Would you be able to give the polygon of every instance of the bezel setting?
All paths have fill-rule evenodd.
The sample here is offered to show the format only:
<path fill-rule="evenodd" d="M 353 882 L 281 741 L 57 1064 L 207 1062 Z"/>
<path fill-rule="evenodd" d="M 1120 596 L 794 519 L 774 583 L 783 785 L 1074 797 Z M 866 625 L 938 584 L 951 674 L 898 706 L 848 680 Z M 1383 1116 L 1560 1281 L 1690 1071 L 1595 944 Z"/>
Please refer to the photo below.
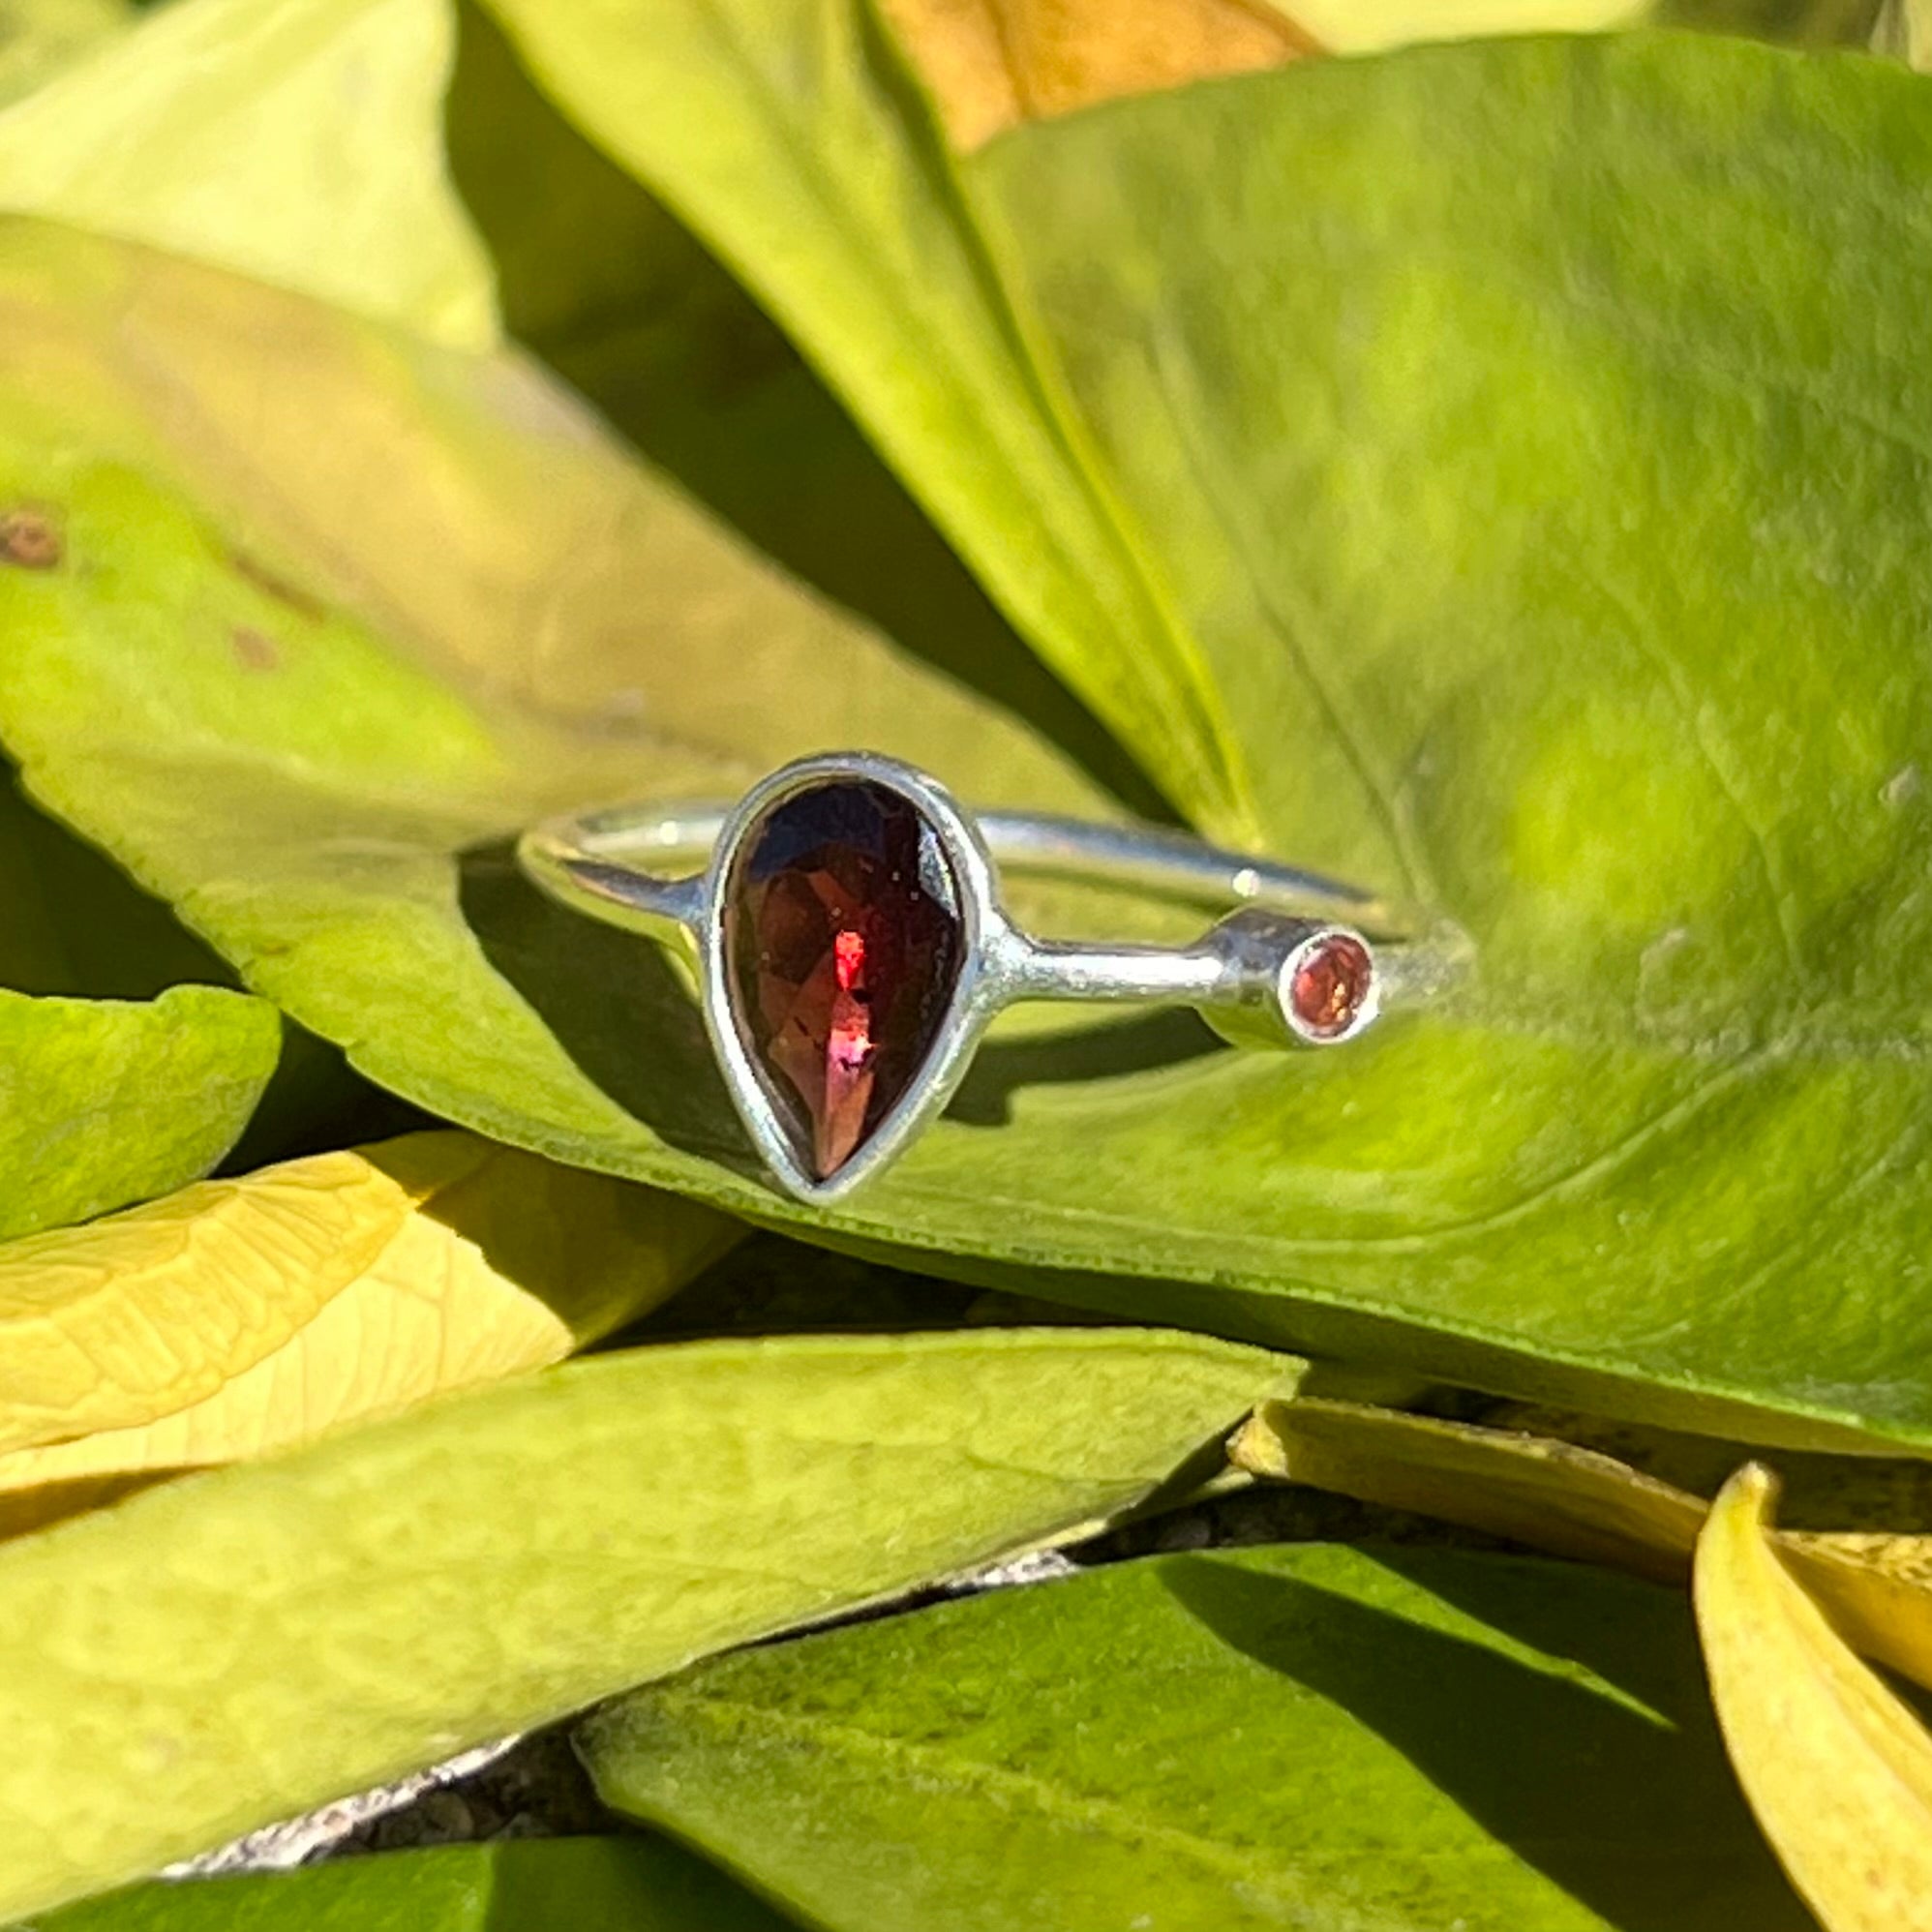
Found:
<path fill-rule="evenodd" d="M 1383 980 L 1373 946 L 1362 934 L 1347 926 L 1329 925 L 1310 933 L 1283 959 L 1277 980 L 1277 993 L 1283 1024 L 1305 1044 L 1323 1047 L 1343 1044 L 1366 1031 L 1379 1015 Z M 1340 950 L 1359 955 L 1359 968 L 1351 961 L 1349 970 L 1359 970 L 1363 977 L 1362 990 L 1352 999 L 1344 1018 L 1338 1024 L 1317 1024 L 1303 1011 L 1297 986 L 1302 974 L 1325 955 Z"/>
<path fill-rule="evenodd" d="M 696 927 L 704 1021 L 736 1109 L 762 1159 L 789 1192 L 809 1203 L 831 1203 L 850 1193 L 898 1156 L 955 1092 L 988 1021 L 1014 993 L 1017 936 L 1001 904 L 994 862 L 973 822 L 940 783 L 913 768 L 877 756 L 828 755 L 800 761 L 768 776 L 744 795 L 726 820 L 703 878 L 703 907 Z M 948 1002 L 927 1055 L 895 1102 L 844 1162 L 824 1178 L 805 1167 L 744 1041 L 729 969 L 726 925 L 739 860 L 776 807 L 807 791 L 855 782 L 874 784 L 900 797 L 934 833 L 959 899 L 960 955 Z"/>

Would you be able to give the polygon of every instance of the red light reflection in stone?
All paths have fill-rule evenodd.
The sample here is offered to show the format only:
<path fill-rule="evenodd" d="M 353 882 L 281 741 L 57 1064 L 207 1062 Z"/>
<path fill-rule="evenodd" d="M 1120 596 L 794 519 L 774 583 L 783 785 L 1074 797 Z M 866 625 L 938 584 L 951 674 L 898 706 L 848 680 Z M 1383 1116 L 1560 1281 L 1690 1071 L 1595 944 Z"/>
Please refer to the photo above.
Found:
<path fill-rule="evenodd" d="M 784 799 L 748 836 L 732 884 L 725 924 L 726 965 L 738 1027 L 803 1166 L 822 1180 L 836 1172 L 871 1136 L 916 1078 L 944 1021 L 958 976 L 963 942 L 956 889 L 935 833 L 911 802 L 880 784 L 837 780 Z"/>

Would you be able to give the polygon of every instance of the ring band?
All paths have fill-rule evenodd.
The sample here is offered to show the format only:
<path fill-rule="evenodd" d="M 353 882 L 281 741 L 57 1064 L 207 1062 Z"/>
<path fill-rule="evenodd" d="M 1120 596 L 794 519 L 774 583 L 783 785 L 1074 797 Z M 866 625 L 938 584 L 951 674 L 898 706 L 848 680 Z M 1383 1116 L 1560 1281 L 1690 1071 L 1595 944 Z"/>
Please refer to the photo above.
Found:
<path fill-rule="evenodd" d="M 848 1194 L 898 1155 L 955 1090 L 986 1023 L 1017 1000 L 1131 1001 L 1189 1005 L 1235 1043 L 1329 1046 L 1359 1037 L 1393 994 L 1439 977 L 1425 949 L 1372 942 L 1393 922 L 1374 895 L 1335 880 L 1163 831 L 1040 816 L 967 812 L 928 774 L 873 753 L 807 757 L 768 775 L 733 805 L 644 803 L 553 820 L 523 834 L 517 855 L 528 876 L 557 901 L 605 921 L 647 932 L 679 925 L 696 939 L 705 1022 L 738 1111 L 773 1177 L 796 1197 L 820 1204 Z M 1032 937 L 1008 918 L 1000 891 L 1000 868 L 1126 887 L 1160 898 L 1233 908 L 1188 947 L 1094 946 Z"/>

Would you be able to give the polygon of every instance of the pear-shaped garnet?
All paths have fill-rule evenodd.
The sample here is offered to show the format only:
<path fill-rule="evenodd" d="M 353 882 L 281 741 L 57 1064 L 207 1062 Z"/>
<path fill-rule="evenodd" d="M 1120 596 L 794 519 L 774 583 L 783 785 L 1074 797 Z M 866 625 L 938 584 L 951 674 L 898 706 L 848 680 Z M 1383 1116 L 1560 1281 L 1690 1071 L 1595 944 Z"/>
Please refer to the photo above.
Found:
<path fill-rule="evenodd" d="M 917 1079 L 946 1018 L 959 976 L 964 940 L 957 886 L 937 832 L 915 804 L 886 785 L 838 779 L 783 798 L 744 837 L 729 882 L 723 932 L 726 977 L 739 1035 L 801 1167 L 821 1181 L 832 1175 L 869 1139 Z"/>

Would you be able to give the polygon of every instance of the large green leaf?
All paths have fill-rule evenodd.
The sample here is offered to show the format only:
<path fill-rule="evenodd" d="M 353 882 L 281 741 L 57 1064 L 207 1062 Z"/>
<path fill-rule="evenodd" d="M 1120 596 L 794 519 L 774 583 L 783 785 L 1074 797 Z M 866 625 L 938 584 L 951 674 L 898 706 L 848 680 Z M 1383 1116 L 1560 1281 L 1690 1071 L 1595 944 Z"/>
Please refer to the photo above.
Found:
<path fill-rule="evenodd" d="M 1205 677 L 1195 640 L 1177 617 L 1153 554 L 1094 470 L 1084 435 L 1041 359 L 1037 333 L 983 235 L 924 97 L 864 0 L 734 0 L 730 6 L 632 0 L 491 0 L 539 79 L 609 152 L 638 172 L 701 235 L 793 334 L 1015 623 L 1185 810 L 1229 833 L 1253 831 L 1251 792 L 1222 694 Z"/>
<path fill-rule="evenodd" d="M 79 1903 L 35 1919 L 31 1932 L 533 1932 L 567 1924 L 576 1932 L 783 1932 L 787 1923 L 719 1873 L 662 1840 L 613 1837 L 495 1842 L 348 1858 L 290 1872 L 149 1884 Z"/>
<path fill-rule="evenodd" d="M 1005 1330 L 964 1335 L 760 1340 L 639 1348 L 439 1404 L 275 1458 L 180 1481 L 0 1549 L 0 1619 L 10 1661 L 0 1685 L 0 1917 L 44 1909 L 485 1740 L 545 1721 L 721 1648 L 1075 1531 L 1134 1502 L 1297 1369 L 1285 1359 L 1192 1338 L 1126 1330 Z"/>
<path fill-rule="evenodd" d="M 1718 1924 L 1795 1932 L 1809 1923 L 1757 1836 L 1725 1768 L 1681 1596 L 1581 1567 L 1439 1552 L 1389 1554 L 1313 1545 L 1134 1561 L 1057 1584 L 996 1594 L 715 1662 L 629 1699 L 589 1723 L 586 1752 L 604 1796 L 720 1858 L 830 1932 L 1028 1932 L 1039 1926 L 1131 1926 L 1142 1913 L 1166 1932 L 1319 1926 L 1322 1932 L 1705 1932 Z"/>
<path fill-rule="evenodd" d="M 984 158 L 1120 482 L 1157 524 L 1260 761 L 1278 847 L 1412 893 L 1475 935 L 1479 967 L 1454 997 L 1322 1056 L 1219 1053 L 1178 1020 L 989 1044 L 954 1109 L 894 1174 L 835 1215 L 802 1216 L 754 1180 L 683 989 L 651 951 L 542 907 L 509 877 L 498 839 L 540 802 L 725 782 L 805 744 L 848 739 L 931 762 L 976 798 L 1067 802 L 1080 788 L 1038 741 L 758 568 L 592 444 L 531 432 L 549 399 L 508 369 L 407 350 L 236 285 L 18 230 L 3 284 L 8 486 L 68 504 L 86 567 L 0 582 L 15 655 L 0 720 L 44 797 L 163 888 L 251 979 L 399 1092 L 489 1133 L 972 1275 L 1052 1268 L 1067 1298 L 1253 1337 L 1395 1359 L 1429 1374 L 1774 1438 L 1845 1424 L 1904 1440 L 1932 1436 L 1923 1275 L 1927 719 L 1914 420 L 1932 411 L 1907 322 L 1932 299 L 1932 257 L 1900 245 L 1867 171 L 1932 187 L 1932 133 L 1916 77 L 1870 62 L 1803 60 L 1737 43 L 1657 40 L 1497 44 L 1321 65 L 1119 106 L 1029 134 Z M 267 528 L 278 566 L 385 625 L 389 641 L 275 595 L 234 535 Z M 194 390 L 197 417 L 153 382 L 163 365 Z"/>
<path fill-rule="evenodd" d="M 452 0 L 175 0 L 0 115 L 0 208 L 47 215 L 261 276 L 469 346 L 485 346 L 497 334 L 491 266 L 448 182 L 440 145 L 439 107 L 455 44 Z"/>
<path fill-rule="evenodd" d="M 1916 77 L 1861 61 L 1816 62 L 1738 43 L 1660 39 L 1499 44 L 1304 69 L 1132 104 L 998 145 L 981 166 L 1129 504 L 1161 516 L 1166 561 L 1242 719 L 1266 723 L 1275 755 L 1253 762 L 1277 843 L 1452 915 L 1476 940 L 1476 972 L 1434 1010 L 1288 1078 L 1256 1062 L 1198 1086 L 1243 1122 L 1211 1185 L 1174 1187 L 1168 1217 L 1229 1258 L 1228 1232 L 1259 1243 L 1246 1268 L 1314 1297 L 1427 1314 L 1571 1360 L 1590 1349 L 1666 1383 L 1722 1381 L 1917 1434 L 1932 1417 L 1917 1366 L 1932 1339 L 1925 1261 L 1932 915 L 1923 774 L 1932 759 L 1932 585 L 1917 547 L 1932 392 L 1912 330 L 1932 295 L 1932 238 L 1899 212 L 1932 183 L 1932 97 Z M 1310 1149 L 1300 1162 L 1265 1162 L 1261 1144 Z"/>

